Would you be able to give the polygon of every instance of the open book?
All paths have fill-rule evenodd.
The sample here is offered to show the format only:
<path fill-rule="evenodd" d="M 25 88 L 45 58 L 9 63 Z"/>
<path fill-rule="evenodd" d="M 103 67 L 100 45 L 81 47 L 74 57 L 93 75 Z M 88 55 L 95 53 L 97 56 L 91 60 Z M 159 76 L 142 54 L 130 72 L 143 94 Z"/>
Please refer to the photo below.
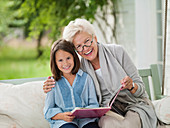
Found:
<path fill-rule="evenodd" d="M 116 119 L 123 119 L 125 118 L 121 115 L 124 115 L 118 112 L 117 113 L 115 112 L 109 111 L 114 107 L 112 106 L 115 100 L 122 88 L 122 86 L 120 86 L 116 92 L 115 90 L 115 93 L 113 97 L 110 102 L 109 101 L 108 107 L 91 108 L 81 108 L 77 107 L 73 110 L 71 111 L 72 115 L 73 115 L 77 118 L 89 118 L 100 117 L 106 114 L 107 115 L 113 116 L 118 118 Z M 117 114 L 118 113 L 120 114 Z"/>

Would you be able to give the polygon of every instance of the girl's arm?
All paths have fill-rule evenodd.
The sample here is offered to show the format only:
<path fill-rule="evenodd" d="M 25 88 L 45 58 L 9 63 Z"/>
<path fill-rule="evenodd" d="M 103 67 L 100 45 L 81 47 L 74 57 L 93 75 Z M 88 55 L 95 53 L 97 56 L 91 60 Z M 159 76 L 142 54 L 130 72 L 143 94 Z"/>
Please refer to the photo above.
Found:
<path fill-rule="evenodd" d="M 46 99 L 45 102 L 44 113 L 45 119 L 52 123 L 53 122 L 52 117 L 54 117 L 56 114 L 61 113 L 62 113 L 62 110 L 58 107 L 56 106 L 55 101 L 55 92 L 53 88 L 51 91 L 47 93 Z"/>
<path fill-rule="evenodd" d="M 55 103 L 55 96 L 56 98 L 55 93 L 56 93 L 53 88 L 51 91 L 47 93 L 46 99 L 45 102 L 44 113 L 45 119 L 52 123 L 54 120 L 63 120 L 69 122 L 71 122 L 75 117 L 76 116 L 71 116 L 71 112 L 64 112 L 58 107 L 57 106 Z"/>

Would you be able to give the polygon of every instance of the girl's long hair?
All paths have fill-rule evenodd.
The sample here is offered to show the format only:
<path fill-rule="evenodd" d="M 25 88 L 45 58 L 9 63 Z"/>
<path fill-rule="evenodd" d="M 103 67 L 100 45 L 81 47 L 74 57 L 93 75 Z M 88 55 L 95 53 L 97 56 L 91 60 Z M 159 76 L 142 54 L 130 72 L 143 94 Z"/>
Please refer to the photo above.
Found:
<path fill-rule="evenodd" d="M 58 81 L 61 77 L 62 73 L 57 66 L 56 63 L 55 55 L 58 50 L 62 50 L 67 52 L 73 55 L 74 61 L 74 66 L 71 72 L 73 73 L 71 74 L 76 74 L 78 71 L 80 67 L 80 61 L 76 52 L 75 52 L 73 43 L 70 42 L 63 39 L 58 39 L 60 40 L 55 41 L 52 46 L 51 48 L 50 59 L 50 63 L 51 71 L 55 80 Z"/>

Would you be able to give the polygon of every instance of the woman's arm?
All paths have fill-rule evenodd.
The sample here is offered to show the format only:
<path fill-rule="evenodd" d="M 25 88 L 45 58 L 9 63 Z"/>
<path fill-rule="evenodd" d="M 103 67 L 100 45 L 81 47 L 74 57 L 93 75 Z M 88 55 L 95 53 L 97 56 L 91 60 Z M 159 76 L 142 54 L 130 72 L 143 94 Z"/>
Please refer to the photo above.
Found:
<path fill-rule="evenodd" d="M 44 93 L 48 93 L 47 92 L 51 91 L 52 88 L 55 87 L 55 80 L 53 79 L 51 79 L 50 75 L 48 78 L 44 83 L 43 87 Z"/>
<path fill-rule="evenodd" d="M 141 78 L 138 73 L 138 71 L 136 67 L 127 53 L 122 47 L 118 45 L 119 46 L 114 47 L 114 50 L 112 51 L 116 51 L 114 53 L 116 57 L 116 58 L 120 64 L 127 74 L 127 76 L 121 80 L 121 83 L 125 82 L 126 83 L 127 81 L 126 87 L 127 89 L 131 89 L 133 85 L 133 83 L 135 83 L 134 85 L 134 89 L 130 91 L 135 97 L 139 97 L 145 94 L 145 86 Z"/>

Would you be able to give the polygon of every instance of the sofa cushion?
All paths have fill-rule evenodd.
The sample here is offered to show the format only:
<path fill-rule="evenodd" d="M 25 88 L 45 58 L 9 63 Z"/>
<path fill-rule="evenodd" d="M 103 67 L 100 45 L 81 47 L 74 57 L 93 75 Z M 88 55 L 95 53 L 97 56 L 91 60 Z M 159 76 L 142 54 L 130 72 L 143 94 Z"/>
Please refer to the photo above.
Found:
<path fill-rule="evenodd" d="M 50 127 L 48 122 L 44 119 L 43 111 L 45 98 L 46 94 L 43 91 L 43 82 L 45 81 L 36 81 L 32 82 L 28 82 L 23 84 L 15 85 L 10 84 L 0 83 L 0 126 L 3 126 L 3 128 L 11 127 L 24 128 L 41 128 L 46 128 Z"/>
<path fill-rule="evenodd" d="M 166 124 L 170 124 L 170 96 L 167 96 L 159 100 L 153 101 L 154 106 L 155 108 L 156 114 L 159 120 Z"/>

